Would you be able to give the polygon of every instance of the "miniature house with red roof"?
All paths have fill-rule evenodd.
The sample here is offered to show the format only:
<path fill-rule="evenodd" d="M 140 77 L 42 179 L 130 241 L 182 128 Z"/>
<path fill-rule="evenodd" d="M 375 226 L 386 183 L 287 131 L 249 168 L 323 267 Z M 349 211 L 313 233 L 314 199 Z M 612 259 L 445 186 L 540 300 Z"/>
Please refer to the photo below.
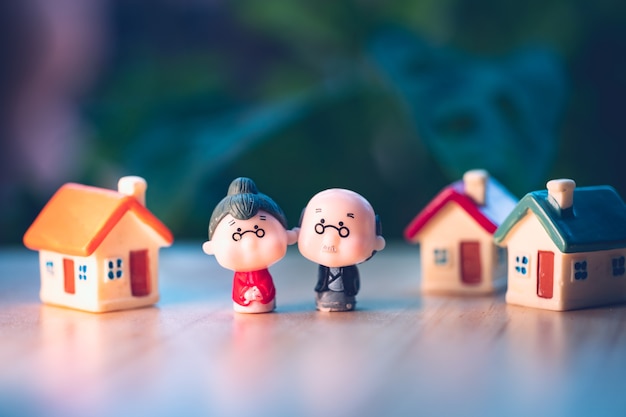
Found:
<path fill-rule="evenodd" d="M 494 234 L 495 243 L 508 248 L 508 286 L 506 294 L 506 303 L 559 311 L 626 302 L 626 205 L 614 189 L 608 186 L 577 187 L 571 179 L 549 180 L 546 190 L 535 191 L 526 195 L 504 221 Z"/>
<path fill-rule="evenodd" d="M 456 182 L 443 189 L 407 226 L 404 233 L 405 239 L 411 243 L 420 244 L 421 274 L 421 288 L 425 292 L 460 294 L 486 294 L 495 292 L 504 287 L 506 283 L 506 252 L 493 243 L 493 233 L 514 207 L 517 201 L 506 189 L 483 170 L 472 170 L 465 173 L 462 180 Z"/>
<path fill-rule="evenodd" d="M 139 177 L 122 177 L 119 182 L 117 191 L 70 183 L 63 186 L 55 193 L 26 232 L 23 239 L 26 247 L 39 251 L 41 283 L 40 298 L 46 303 L 93 312 L 102 312 L 150 305 L 158 302 L 158 262 L 159 248 L 172 245 L 173 239 L 171 232 L 145 206 L 146 181 Z"/>

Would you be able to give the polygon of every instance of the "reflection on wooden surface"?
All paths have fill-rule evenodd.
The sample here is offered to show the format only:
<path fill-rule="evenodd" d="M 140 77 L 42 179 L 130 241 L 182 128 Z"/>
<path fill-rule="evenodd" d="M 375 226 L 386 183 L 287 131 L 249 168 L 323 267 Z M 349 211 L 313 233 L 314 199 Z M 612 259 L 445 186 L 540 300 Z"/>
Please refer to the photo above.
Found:
<path fill-rule="evenodd" d="M 626 397 L 622 394 L 626 364 L 626 308 L 622 306 L 567 312 L 551 312 L 504 305 L 504 296 L 467 298 L 422 296 L 419 291 L 417 248 L 394 243 L 361 267 L 362 285 L 356 312 L 322 313 L 314 311 L 315 266 L 298 255 L 294 248 L 282 262 L 271 268 L 276 283 L 278 307 L 275 313 L 256 315 L 234 314 L 230 297 L 232 274 L 201 253 L 198 245 L 178 245 L 162 252 L 162 299 L 155 307 L 103 314 L 94 314 L 41 305 L 38 300 L 38 270 L 36 254 L 23 250 L 4 250 L 0 257 L 0 415 L 92 416 L 109 415 L 261 416 L 452 415 L 510 416 L 545 415 L 625 415 Z"/>

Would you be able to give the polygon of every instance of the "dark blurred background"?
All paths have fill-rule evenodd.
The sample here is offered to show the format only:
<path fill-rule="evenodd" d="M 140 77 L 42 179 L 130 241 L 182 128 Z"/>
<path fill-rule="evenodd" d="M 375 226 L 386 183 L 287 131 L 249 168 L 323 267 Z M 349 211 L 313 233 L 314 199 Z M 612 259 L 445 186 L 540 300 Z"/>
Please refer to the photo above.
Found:
<path fill-rule="evenodd" d="M 571 177 L 580 185 L 611 184 L 626 197 L 623 133 L 626 116 L 622 102 L 626 94 L 626 3 L 617 1 L 555 0 L 437 0 L 253 1 L 187 0 L 25 0 L 0 3 L 0 244 L 19 244 L 24 231 L 57 188 L 69 181 L 114 188 L 120 175 L 140 175 L 148 179 L 147 205 L 182 239 L 206 239 L 209 215 L 234 177 L 249 176 L 284 208 L 293 227 L 302 208 L 313 194 L 328 187 L 351 188 L 367 197 L 382 217 L 386 238 L 400 240 L 404 226 L 443 187 L 471 168 L 486 168 L 516 196 L 543 187 L 550 177 Z"/>

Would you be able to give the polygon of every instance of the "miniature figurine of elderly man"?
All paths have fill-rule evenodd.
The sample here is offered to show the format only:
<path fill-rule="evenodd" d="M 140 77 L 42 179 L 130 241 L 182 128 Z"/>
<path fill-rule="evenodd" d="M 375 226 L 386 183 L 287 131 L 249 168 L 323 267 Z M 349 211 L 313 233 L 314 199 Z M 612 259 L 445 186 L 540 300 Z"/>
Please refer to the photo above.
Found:
<path fill-rule="evenodd" d="M 217 261 L 222 267 L 235 271 L 232 296 L 234 311 L 242 313 L 260 313 L 269 312 L 275 309 L 275 287 L 268 268 L 285 256 L 288 245 L 294 244 L 297 240 L 297 231 L 287 230 L 287 220 L 281 208 L 269 197 L 259 192 L 254 182 L 248 178 L 241 177 L 232 181 L 226 197 L 220 201 L 214 210 L 209 223 L 209 240 L 203 244 L 203 251 L 207 254 L 215 256 Z"/>
<path fill-rule="evenodd" d="M 384 249 L 385 243 L 378 218 L 369 202 L 356 192 L 344 189 L 328 189 L 317 194 L 309 201 L 302 215 L 298 240 L 299 251 L 304 257 L 319 264 L 317 284 L 315 288 L 316 294 L 316 308 L 321 311 L 349 311 L 355 309 L 357 295 L 360 285 L 359 273 L 356 265 L 371 258 L 375 252 Z"/>

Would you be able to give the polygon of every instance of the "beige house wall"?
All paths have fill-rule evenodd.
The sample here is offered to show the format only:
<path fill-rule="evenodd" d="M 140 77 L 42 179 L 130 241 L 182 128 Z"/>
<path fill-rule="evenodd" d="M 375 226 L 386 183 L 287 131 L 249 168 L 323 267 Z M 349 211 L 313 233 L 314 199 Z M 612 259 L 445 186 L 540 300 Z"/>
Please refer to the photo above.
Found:
<path fill-rule="evenodd" d="M 40 251 L 41 288 L 40 295 L 42 302 L 95 312 L 100 312 L 131 308 L 154 304 L 159 300 L 158 281 L 158 263 L 159 247 L 165 245 L 163 239 L 148 226 L 142 223 L 133 212 L 127 212 L 111 231 L 90 257 L 69 256 L 47 251 Z M 130 252 L 136 250 L 148 250 L 150 294 L 146 296 L 136 297 L 131 294 L 130 271 Z M 75 260 L 75 294 L 67 294 L 64 289 L 63 258 Z M 109 280 L 107 276 L 107 260 L 122 258 L 122 278 Z M 79 265 L 87 265 L 87 280 L 78 280 Z M 48 261 L 53 261 L 53 273 L 49 272 Z"/>
<path fill-rule="evenodd" d="M 611 259 L 626 255 L 625 249 L 564 254 L 560 252 L 534 214 L 529 212 L 509 232 L 504 242 L 508 249 L 508 288 L 506 294 L 507 303 L 558 311 L 574 309 L 626 301 L 626 274 L 619 276 L 613 276 Z M 550 251 L 554 253 L 553 297 L 548 299 L 537 296 L 537 257 L 539 251 Z M 574 266 L 577 261 L 587 261 L 587 280 L 576 280 L 574 276 L 575 271 Z M 519 274 L 515 269 L 518 256 L 527 256 L 529 260 L 527 275 Z"/>
<path fill-rule="evenodd" d="M 414 239 L 420 244 L 421 273 L 421 287 L 424 292 L 471 294 L 481 294 L 494 292 L 505 284 L 505 268 L 495 268 L 500 273 L 499 277 L 494 274 L 494 267 L 498 265 L 498 250 L 493 243 L 492 235 L 484 230 L 468 213 L 457 204 L 450 202 L 443 207 L 434 215 Z M 478 284 L 465 284 L 461 282 L 460 257 L 460 244 L 464 241 L 478 241 L 480 245 L 480 258 L 482 274 L 482 281 Z M 446 249 L 448 253 L 448 262 L 444 265 L 436 265 L 435 260 L 435 249 Z M 494 281 L 494 275 L 500 279 Z"/>

